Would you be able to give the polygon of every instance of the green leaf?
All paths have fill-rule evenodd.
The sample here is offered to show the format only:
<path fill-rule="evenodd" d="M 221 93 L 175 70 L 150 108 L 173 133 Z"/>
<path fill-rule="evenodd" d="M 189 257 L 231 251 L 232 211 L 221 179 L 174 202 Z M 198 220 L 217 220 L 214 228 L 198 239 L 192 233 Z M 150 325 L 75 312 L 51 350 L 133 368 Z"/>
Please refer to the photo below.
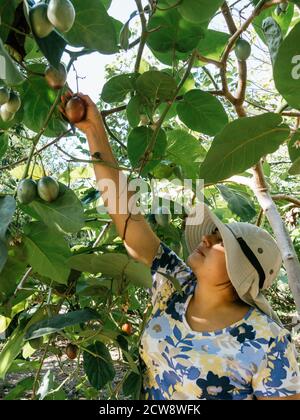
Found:
<path fill-rule="evenodd" d="M 290 158 L 292 162 L 293 162 L 300 158 L 300 130 L 297 130 L 293 135 L 291 138 L 291 139 L 288 144 L 288 149 Z"/>
<path fill-rule="evenodd" d="M 64 329 L 64 328 L 76 325 L 87 322 L 93 320 L 100 320 L 101 318 L 99 314 L 95 311 L 88 308 L 63 314 L 53 316 L 49 318 L 45 319 L 30 326 L 26 333 L 25 338 L 27 340 L 40 337 L 46 335 L 54 333 Z"/>
<path fill-rule="evenodd" d="M 25 271 L 27 264 L 24 258 L 24 251 L 23 247 L 15 246 L 9 253 L 6 263 L 2 271 L 0 269 L 0 298 L 2 293 L 7 297 L 14 293 L 17 285 Z"/>
<path fill-rule="evenodd" d="M 149 267 L 128 257 L 129 256 L 123 254 L 111 253 L 112 254 L 94 255 L 77 255 L 70 258 L 68 262 L 70 267 L 79 271 L 95 274 L 101 273 L 105 276 L 117 279 L 122 279 L 124 276 L 127 281 L 141 287 L 151 287 L 152 281 L 151 273 Z"/>
<path fill-rule="evenodd" d="M 15 11 L 18 5 L 22 0 L 0 0 L 0 14 L 1 18 L 0 23 L 0 38 L 5 42 L 8 36 L 10 29 L 5 25 L 12 26 L 12 23 L 13 25 L 15 15 Z"/>
<path fill-rule="evenodd" d="M 149 99 L 155 104 L 157 100 L 161 102 L 173 99 L 177 88 L 177 84 L 173 77 L 164 72 L 156 71 L 149 71 L 142 74 L 136 81 L 136 88 L 138 93 L 143 96 Z"/>
<path fill-rule="evenodd" d="M 5 155 L 8 148 L 8 142 L 9 138 L 7 134 L 3 133 L 0 133 L 0 159 Z"/>
<path fill-rule="evenodd" d="M 278 24 L 273 18 L 269 17 L 263 21 L 262 27 L 265 37 L 267 45 L 269 49 L 272 62 L 274 65 L 279 49 L 279 48 L 283 40 L 282 33 L 280 26 Z"/>
<path fill-rule="evenodd" d="M 16 209 L 16 204 L 15 199 L 11 196 L 3 196 L 5 197 L 0 197 L 0 240 L 6 241 L 6 232 L 10 223 L 11 223 L 14 214 Z"/>
<path fill-rule="evenodd" d="M 59 65 L 66 46 L 67 44 L 63 37 L 54 29 L 47 37 L 43 38 L 35 38 L 37 44 L 40 50 L 47 59 L 50 64 L 56 68 L 58 68 Z"/>
<path fill-rule="evenodd" d="M 186 53 L 192 51 L 197 45 L 200 39 L 203 38 L 204 34 L 203 28 L 198 24 L 192 24 L 182 18 L 176 9 L 171 9 L 165 12 L 157 11 L 155 14 L 150 20 L 148 27 L 149 31 L 156 29 L 155 31 L 149 33 L 147 40 L 147 45 L 152 49 L 160 53 L 172 52 L 173 55 L 175 52 Z"/>
<path fill-rule="evenodd" d="M 217 187 L 225 201 L 228 203 L 228 208 L 235 214 L 240 217 L 241 221 L 246 222 L 250 222 L 256 215 L 256 211 L 254 205 L 244 196 L 240 193 L 224 185 L 218 184 Z"/>
<path fill-rule="evenodd" d="M 18 68 L 5 49 L 2 41 L 0 37 L 0 79 L 4 79 L 7 85 L 18 85 L 24 81 L 24 77 Z"/>
<path fill-rule="evenodd" d="M 34 382 L 34 378 L 35 377 L 31 376 L 23 379 L 17 383 L 14 387 L 4 398 L 4 400 L 16 400 L 23 396 L 25 392 L 31 390 L 33 386 Z"/>
<path fill-rule="evenodd" d="M 290 175 L 296 175 L 300 174 L 300 158 L 299 158 L 295 160 L 290 168 L 288 172 L 289 172 Z"/>
<path fill-rule="evenodd" d="M 123 384 L 123 392 L 125 396 L 132 396 L 132 399 L 137 400 L 141 399 L 140 398 L 141 389 L 142 385 L 142 376 L 135 373 L 136 372 L 131 372 L 126 379 Z"/>
<path fill-rule="evenodd" d="M 23 228 L 26 235 L 24 239 L 24 245 L 26 250 L 28 263 L 32 266 L 33 270 L 44 276 L 48 277 L 59 283 L 66 284 L 71 270 L 67 267 L 66 262 L 70 255 L 69 247 L 64 237 L 60 233 L 53 231 L 41 222 L 33 222 L 28 224 Z"/>
<path fill-rule="evenodd" d="M 257 163 L 261 157 L 274 152 L 288 138 L 290 130 L 286 125 L 280 125 L 282 119 L 279 115 L 271 113 L 267 113 L 258 116 L 246 118 L 241 118 L 230 123 L 214 138 L 212 145 L 200 170 L 200 178 L 204 178 L 206 183 L 214 183 L 244 171 Z"/>
<path fill-rule="evenodd" d="M 39 396 L 38 400 L 65 400 L 66 396 L 65 392 L 61 389 L 59 384 L 55 382 L 55 376 L 53 372 L 54 371 L 48 370 L 44 375 L 41 382 L 39 389 L 37 391 L 37 395 Z"/>
<path fill-rule="evenodd" d="M 24 112 L 24 117 L 23 121 L 27 128 L 37 133 L 41 130 L 44 125 L 51 108 L 57 97 L 57 92 L 50 88 L 47 84 L 44 78 L 31 74 L 23 85 L 24 92 L 22 96 Z M 57 108 L 56 109 L 50 120 L 46 130 L 44 134 L 49 137 L 55 137 L 63 133 L 67 128 L 67 123 L 62 118 Z M 45 65 L 33 65 L 28 66 L 29 70 L 36 71 L 44 73 L 45 69 Z"/>
<path fill-rule="evenodd" d="M 60 184 L 60 188 L 61 192 L 58 198 L 53 202 L 49 203 L 39 199 L 37 199 L 28 206 L 32 208 L 39 218 L 42 221 L 50 228 L 57 229 L 64 233 L 77 233 L 84 225 L 85 220 L 84 217 L 84 210 L 81 202 L 73 191 L 62 184 Z"/>
<path fill-rule="evenodd" d="M 184 172 L 184 177 L 190 179 L 196 178 L 200 168 L 200 162 L 203 161 L 206 154 L 206 151 L 201 144 L 199 140 L 184 130 L 179 129 L 175 130 L 169 131 L 168 136 L 168 145 L 166 153 L 168 159 L 177 164 L 181 166 Z"/>
<path fill-rule="evenodd" d="M 181 15 L 186 19 L 191 22 L 198 23 L 203 23 L 209 21 L 214 15 L 217 11 L 219 7 L 223 4 L 223 0 L 184 0 L 179 4 L 178 9 Z M 174 4 L 173 0 L 172 0 L 173 4 Z"/>
<path fill-rule="evenodd" d="M 204 33 L 204 38 L 200 40 L 197 47 L 201 55 L 214 60 L 220 60 L 230 37 L 228 33 L 207 29 Z M 202 64 L 207 64 L 200 61 L 199 64 L 204 65 Z"/>
<path fill-rule="evenodd" d="M 130 260 L 128 264 L 125 269 L 124 273 L 127 280 L 131 283 L 139 287 L 150 288 L 151 288 L 152 284 L 152 279 L 151 272 L 148 266 L 144 265 L 144 264 L 134 260 Z"/>
<path fill-rule="evenodd" d="M 101 0 L 102 3 L 106 10 L 108 10 L 110 8 L 112 0 Z"/>
<path fill-rule="evenodd" d="M 142 101 L 139 95 L 134 95 L 130 100 L 127 105 L 126 111 L 127 115 L 128 121 L 131 127 L 137 127 L 140 123 L 143 106 Z"/>
<path fill-rule="evenodd" d="M 5 266 L 7 260 L 8 254 L 7 248 L 5 243 L 0 239 L 0 274 Z"/>
<path fill-rule="evenodd" d="M 212 95 L 206 92 L 196 89 L 186 92 L 182 101 L 178 103 L 177 108 L 178 115 L 182 122 L 187 125 L 190 129 L 212 136 L 221 131 L 228 122 L 228 117 L 220 101 Z"/>
<path fill-rule="evenodd" d="M 67 33 L 64 36 L 68 43 L 76 47 L 83 47 L 97 51 L 103 54 L 113 54 L 118 52 L 117 39 L 117 35 L 113 21 L 108 14 L 101 0 L 85 0 L 84 2 L 81 0 L 73 0 L 72 2 L 75 8 L 76 14 L 76 18 L 72 29 Z"/>
<path fill-rule="evenodd" d="M 128 139 L 128 156 L 133 167 L 136 168 L 141 166 L 145 152 L 153 137 L 154 132 L 151 128 L 145 127 L 135 127 L 130 133 Z M 165 132 L 161 129 L 158 134 L 154 147 L 152 156 L 146 164 L 142 172 L 142 176 L 146 174 L 159 164 L 163 157 L 167 146 L 167 141 Z"/>
<path fill-rule="evenodd" d="M 31 360 L 29 361 L 17 359 L 15 359 L 11 364 L 10 369 L 9 367 L 8 373 L 29 373 L 38 369 L 40 365 L 39 361 L 35 361 Z"/>
<path fill-rule="evenodd" d="M 126 98 L 129 93 L 134 90 L 134 82 L 138 75 L 132 73 L 130 74 L 125 74 L 116 76 L 112 78 L 107 82 L 105 84 L 103 88 L 101 96 L 103 101 L 107 103 L 114 103 L 123 102 Z"/>
<path fill-rule="evenodd" d="M 298 45 L 300 34 L 300 23 L 298 23 L 281 44 L 274 67 L 274 79 L 277 90 L 281 94 L 291 107 L 298 109 L 300 109 L 300 57 Z"/>
<path fill-rule="evenodd" d="M 84 370 L 87 375 L 88 379 L 90 383 L 95 389 L 100 390 L 109 382 L 113 380 L 116 373 L 114 368 L 112 364 L 112 360 L 110 354 L 108 350 L 104 344 L 98 341 L 94 344 L 88 347 L 86 351 L 83 352 L 84 366 Z"/>
<path fill-rule="evenodd" d="M 17 327 L 12 334 L 8 339 L 5 344 L 0 354 L 0 379 L 4 379 L 5 376 L 13 361 L 20 352 L 23 344 L 24 338 L 24 334 L 20 327 Z"/>
<path fill-rule="evenodd" d="M 252 24 L 256 32 L 263 42 L 267 44 L 266 38 L 262 26 L 264 20 L 269 17 L 273 18 L 281 28 L 282 34 L 284 36 L 286 35 L 289 29 L 294 13 L 294 5 L 290 4 L 286 12 L 281 14 L 280 16 L 276 15 L 276 5 L 275 5 L 260 12 L 260 13 L 254 20 Z M 257 4 L 259 0 L 252 0 L 254 4 Z"/>

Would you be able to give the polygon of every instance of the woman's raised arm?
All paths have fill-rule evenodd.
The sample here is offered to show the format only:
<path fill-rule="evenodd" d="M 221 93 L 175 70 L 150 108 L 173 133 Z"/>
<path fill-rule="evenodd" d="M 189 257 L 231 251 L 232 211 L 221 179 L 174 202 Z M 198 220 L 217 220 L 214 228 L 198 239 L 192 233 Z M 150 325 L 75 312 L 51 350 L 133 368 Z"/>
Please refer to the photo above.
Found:
<path fill-rule="evenodd" d="M 118 164 L 114 156 L 108 140 L 102 117 L 97 107 L 88 95 L 78 94 L 84 101 L 87 107 L 86 118 L 75 126 L 86 135 L 89 145 L 91 156 L 103 160 L 106 164 L 94 163 L 94 169 L 98 188 L 105 198 L 104 204 L 116 226 L 119 236 L 124 239 L 124 244 L 129 255 L 135 259 L 144 263 L 150 266 L 159 246 L 160 241 L 142 214 L 132 215 L 128 220 L 129 213 L 127 204 L 127 211 L 119 212 L 120 193 L 122 194 L 123 185 L 127 186 L 126 175 L 118 168 Z M 107 181 L 114 184 L 116 193 L 116 199 L 113 197 L 114 193 L 114 188 L 110 190 L 105 185 Z M 135 192 L 128 192 L 128 201 L 130 198 Z M 62 98 L 63 103 L 70 94 Z M 127 219 L 126 233 L 124 238 L 124 232 Z M 59 108 L 64 113 L 63 107 Z M 120 186 L 120 180 L 124 182 Z"/>

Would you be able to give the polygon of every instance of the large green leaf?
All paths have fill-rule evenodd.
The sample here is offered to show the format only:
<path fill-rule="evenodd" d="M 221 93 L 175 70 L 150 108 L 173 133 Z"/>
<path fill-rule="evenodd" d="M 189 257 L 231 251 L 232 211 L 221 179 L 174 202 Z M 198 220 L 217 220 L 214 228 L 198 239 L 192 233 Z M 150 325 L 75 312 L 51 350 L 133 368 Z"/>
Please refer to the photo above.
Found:
<path fill-rule="evenodd" d="M 232 189 L 224 185 L 219 184 L 217 186 L 221 194 L 224 199 L 228 204 L 228 208 L 235 214 L 240 217 L 241 221 L 245 222 L 249 222 L 256 216 L 256 211 L 254 206 L 251 201 L 239 192 Z"/>
<path fill-rule="evenodd" d="M 266 18 L 271 17 L 275 20 L 280 27 L 284 37 L 286 35 L 289 29 L 294 13 L 294 5 L 289 4 L 287 11 L 283 13 L 278 16 L 276 13 L 276 5 L 273 6 L 262 11 L 254 20 L 252 24 L 256 32 L 263 42 L 267 44 L 266 38 L 262 26 L 263 22 Z M 258 4 L 259 0 L 252 0 L 254 4 Z"/>
<path fill-rule="evenodd" d="M 100 315 L 95 311 L 88 308 L 80 310 L 71 312 L 64 314 L 56 315 L 33 324 L 28 329 L 26 333 L 25 338 L 27 340 L 39 337 L 57 332 L 65 328 L 87 322 L 93 320 L 100 320 Z"/>
<path fill-rule="evenodd" d="M 300 158 L 300 130 L 297 130 L 293 135 L 291 138 L 291 139 L 288 144 L 288 149 L 290 158 L 292 162 L 293 162 Z"/>
<path fill-rule="evenodd" d="M 95 389 L 99 390 L 103 388 L 106 384 L 114 379 L 116 373 L 112 363 L 112 360 L 109 351 L 103 343 L 97 341 L 96 343 L 90 346 L 86 350 L 83 354 L 84 364 L 84 370 L 88 378 L 90 383 Z"/>
<path fill-rule="evenodd" d="M 296 175 L 300 173 L 300 130 L 296 130 L 298 131 L 294 134 L 289 142 L 288 146 L 289 154 L 291 160 L 293 164 L 289 170 L 290 175 Z"/>
<path fill-rule="evenodd" d="M 31 390 L 33 386 L 34 382 L 34 378 L 35 377 L 32 376 L 25 378 L 18 382 L 13 388 L 4 398 L 4 400 L 17 400 L 24 395 L 25 392 Z"/>
<path fill-rule="evenodd" d="M 24 333 L 19 327 L 14 330 L 13 334 L 9 337 L 4 346 L 0 354 L 0 379 L 4 379 L 5 376 L 9 368 L 13 361 L 19 353 L 22 347 L 24 340 Z"/>
<path fill-rule="evenodd" d="M 13 85 L 11 86 L 17 85 L 21 83 L 25 80 L 24 77 L 18 68 L 5 49 L 2 41 L 0 37 L 0 79 L 4 79 L 7 85 Z"/>
<path fill-rule="evenodd" d="M 267 113 L 258 116 L 238 119 L 227 125 L 215 138 L 205 160 L 201 166 L 200 173 L 200 178 L 204 178 L 206 183 L 214 183 L 244 171 L 257 163 L 261 157 L 274 152 L 288 138 L 290 131 L 289 127 L 280 124 L 283 119 L 277 114 Z"/>
<path fill-rule="evenodd" d="M 192 22 L 198 23 L 202 23 L 206 22 L 212 18 L 217 11 L 219 7 L 223 4 L 223 0 L 184 0 L 179 4 L 178 9 L 179 11 L 184 18 Z M 173 0 L 172 1 L 173 5 L 174 4 Z M 167 1 L 170 3 L 170 0 Z"/>
<path fill-rule="evenodd" d="M 23 85 L 24 92 L 22 97 L 24 110 L 24 117 L 23 122 L 29 129 L 37 133 L 42 129 L 52 106 L 55 101 L 57 96 L 57 92 L 50 88 L 43 77 L 34 75 L 30 75 Z M 57 107 L 50 121 L 44 134 L 49 137 L 55 137 L 59 135 L 67 129 L 67 123 L 62 118 Z M 43 74 L 45 70 L 45 65 L 30 65 L 29 69 Z"/>
<path fill-rule="evenodd" d="M 279 92 L 285 99 L 292 108 L 300 109 L 300 57 L 298 45 L 300 34 L 300 23 L 298 23 L 281 44 L 274 66 L 274 79 L 276 87 Z"/>
<path fill-rule="evenodd" d="M 110 8 L 112 0 L 101 0 L 102 3 L 106 10 L 108 10 Z"/>
<path fill-rule="evenodd" d="M 16 203 L 14 198 L 10 196 L 0 197 L 0 273 L 4 267 L 7 260 L 8 254 L 6 246 L 6 232 L 10 223 L 11 223 L 16 207 Z"/>
<path fill-rule="evenodd" d="M 18 283 L 21 279 L 22 276 L 25 271 L 27 264 L 25 259 L 24 250 L 22 246 L 14 246 L 9 252 L 7 260 L 2 272 L 0 272 L 0 296 L 7 297 L 14 293 Z"/>
<path fill-rule="evenodd" d="M 0 274 L 1 272 L 5 266 L 7 260 L 8 254 L 7 248 L 5 243 L 0 239 Z"/>
<path fill-rule="evenodd" d="M 167 158 L 176 164 L 180 165 L 183 169 L 185 178 L 193 179 L 197 178 L 199 172 L 200 166 L 200 162 L 203 161 L 206 154 L 206 151 L 201 144 L 199 140 L 184 130 L 179 129 L 170 131 L 169 130 L 168 137 L 168 145 L 166 153 Z"/>
<path fill-rule="evenodd" d="M 132 396 L 134 400 L 139 400 L 140 398 L 141 389 L 142 385 L 142 376 L 134 372 L 131 372 L 124 382 L 123 387 L 123 392 L 125 396 Z"/>
<path fill-rule="evenodd" d="M 226 46 L 230 37 L 228 33 L 207 29 L 204 33 L 204 38 L 200 40 L 197 47 L 200 54 L 205 57 L 216 60 L 220 60 Z M 200 61 L 199 64 L 204 65 L 202 64 L 207 64 Z"/>
<path fill-rule="evenodd" d="M 47 37 L 43 38 L 35 38 L 40 50 L 47 59 L 52 66 L 58 68 L 67 43 L 57 31 L 53 30 Z"/>
<path fill-rule="evenodd" d="M 57 229 L 64 233 L 77 233 L 84 225 L 84 211 L 82 203 L 77 197 L 77 196 L 71 189 L 67 188 L 62 184 L 60 184 L 60 188 L 61 192 L 59 197 L 53 202 L 49 203 L 39 199 L 32 202 L 29 206 L 38 216 L 38 218 L 51 228 Z"/>
<path fill-rule="evenodd" d="M 8 142 L 9 138 L 7 134 L 5 133 L 0 133 L 0 159 L 4 156 L 7 150 L 8 146 Z"/>
<path fill-rule="evenodd" d="M 44 276 L 48 277 L 59 283 L 67 284 L 68 277 L 70 273 L 70 270 L 67 266 L 66 262 L 70 255 L 69 247 L 63 235 L 48 228 L 47 226 L 40 222 L 33 222 L 28 224 L 23 228 L 26 235 L 24 239 L 24 243 L 27 255 L 27 261 L 32 266 L 33 270 Z"/>
<path fill-rule="evenodd" d="M 221 131 L 228 122 L 228 117 L 220 101 L 212 95 L 199 89 L 195 89 L 185 93 L 183 100 L 178 103 L 177 108 L 178 115 L 182 122 L 184 122 L 190 129 L 212 136 Z"/>
<path fill-rule="evenodd" d="M 173 99 L 176 91 L 177 85 L 175 79 L 167 73 L 158 71 L 149 71 L 144 73 L 137 79 L 136 84 L 136 88 L 138 93 L 143 96 L 147 98 L 153 102 L 160 101 L 160 102 Z"/>
<path fill-rule="evenodd" d="M 171 9 L 165 12 L 157 11 L 154 16 L 150 19 L 149 26 L 149 30 L 157 29 L 150 33 L 147 39 L 147 43 L 150 48 L 161 53 L 171 52 L 175 53 L 175 51 L 182 53 L 187 53 L 194 49 L 197 45 L 200 39 L 203 38 L 204 34 L 203 28 L 198 24 L 192 24 L 181 17 L 177 10 Z"/>
<path fill-rule="evenodd" d="M 299 158 L 295 160 L 290 168 L 288 172 L 289 172 L 290 175 L 296 175 L 300 174 L 300 158 Z"/>
<path fill-rule="evenodd" d="M 64 34 L 65 39 L 72 45 L 78 47 L 85 47 L 94 50 L 96 50 L 103 54 L 113 54 L 118 52 L 116 30 L 112 19 L 108 14 L 101 0 L 73 0 L 72 2 L 76 11 L 76 18 L 72 29 L 68 33 Z"/>
<path fill-rule="evenodd" d="M 4 241 L 5 241 L 5 237 L 8 227 L 12 220 L 16 207 L 16 203 L 15 199 L 11 196 L 3 196 L 5 197 L 0 197 L 0 239 Z"/>
<path fill-rule="evenodd" d="M 151 287 L 152 279 L 150 270 L 147 266 L 130 258 L 124 254 L 110 253 L 112 254 L 94 255 L 77 255 L 70 258 L 68 263 L 70 267 L 79 271 L 95 274 L 102 273 L 103 276 L 111 277 L 117 279 L 121 279 L 125 276 L 126 281 L 130 282 L 140 287 Z"/>
<path fill-rule="evenodd" d="M 281 44 L 283 39 L 281 29 L 277 22 L 271 17 L 264 19 L 262 26 L 263 31 L 265 36 L 266 42 L 269 49 L 272 62 L 274 64 Z"/>
<path fill-rule="evenodd" d="M 143 159 L 144 154 L 153 137 L 154 132 L 151 128 L 145 127 L 135 127 L 130 133 L 128 139 L 128 156 L 133 167 L 135 168 L 140 167 Z M 143 175 L 153 169 L 162 159 L 166 149 L 167 144 L 166 135 L 164 131 L 160 130 L 157 137 L 153 151 L 153 155 L 143 168 L 142 175 Z"/>
<path fill-rule="evenodd" d="M 13 26 L 12 25 L 14 21 L 15 11 L 18 5 L 22 0 L 0 0 L 0 14 L 1 18 L 0 23 L 0 38 L 5 42 L 10 31 L 9 26 Z"/>
<path fill-rule="evenodd" d="M 107 103 L 122 102 L 126 99 L 127 94 L 134 90 L 134 81 L 138 75 L 132 73 L 130 74 L 124 74 L 115 76 L 105 83 L 101 94 L 103 101 Z"/>

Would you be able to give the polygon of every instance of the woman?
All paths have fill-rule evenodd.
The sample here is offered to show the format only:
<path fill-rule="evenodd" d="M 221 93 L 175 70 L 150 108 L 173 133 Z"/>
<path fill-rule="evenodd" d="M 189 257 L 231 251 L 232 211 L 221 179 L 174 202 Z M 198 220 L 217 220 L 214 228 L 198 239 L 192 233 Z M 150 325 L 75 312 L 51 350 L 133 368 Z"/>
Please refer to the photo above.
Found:
<path fill-rule="evenodd" d="M 186 241 L 190 254 L 186 264 L 156 236 L 142 215 L 136 215 L 128 219 L 128 214 L 120 214 L 113 210 L 113 205 L 106 199 L 104 203 L 108 208 L 119 234 L 123 238 L 126 225 L 124 244 L 130 256 L 150 266 L 153 277 L 152 298 L 153 308 L 152 315 L 145 328 L 141 342 L 140 353 L 144 374 L 144 398 L 156 400 L 189 399 L 293 399 L 300 400 L 300 375 L 295 352 L 289 332 L 283 328 L 261 291 L 269 287 L 278 273 L 282 262 L 279 249 L 271 236 L 264 230 L 246 223 L 224 224 L 202 203 L 188 216 L 185 233 Z M 119 186 L 119 170 L 108 141 L 101 116 L 96 106 L 87 95 L 78 94 L 87 104 L 87 119 L 75 125 L 86 134 L 92 156 L 100 157 L 111 165 L 94 164 L 97 181 L 109 179 Z M 171 277 L 177 277 L 182 291 L 175 290 Z M 100 185 L 101 192 L 106 192 L 106 188 Z"/>

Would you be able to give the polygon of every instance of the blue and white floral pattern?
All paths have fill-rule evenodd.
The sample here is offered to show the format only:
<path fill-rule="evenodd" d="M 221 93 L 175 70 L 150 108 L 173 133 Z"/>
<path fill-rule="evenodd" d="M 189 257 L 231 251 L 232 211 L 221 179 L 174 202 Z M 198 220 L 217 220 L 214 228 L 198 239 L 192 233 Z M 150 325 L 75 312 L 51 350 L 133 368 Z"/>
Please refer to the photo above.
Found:
<path fill-rule="evenodd" d="M 300 392 L 300 375 L 294 346 L 291 342 L 290 334 L 265 314 L 255 308 L 251 308 L 243 319 L 233 325 L 218 331 L 202 333 L 193 331 L 189 326 L 185 318 L 185 314 L 188 302 L 196 287 L 196 278 L 191 270 L 174 252 L 161 242 L 156 256 L 151 267 L 153 279 L 152 296 L 153 311 L 142 336 L 140 348 L 140 353 L 144 376 L 144 398 L 150 400 L 211 400 L 222 399 L 229 400 L 252 399 L 263 396 L 281 397 L 290 396 Z M 177 291 L 169 276 L 175 277 L 181 286 L 182 292 Z"/>

